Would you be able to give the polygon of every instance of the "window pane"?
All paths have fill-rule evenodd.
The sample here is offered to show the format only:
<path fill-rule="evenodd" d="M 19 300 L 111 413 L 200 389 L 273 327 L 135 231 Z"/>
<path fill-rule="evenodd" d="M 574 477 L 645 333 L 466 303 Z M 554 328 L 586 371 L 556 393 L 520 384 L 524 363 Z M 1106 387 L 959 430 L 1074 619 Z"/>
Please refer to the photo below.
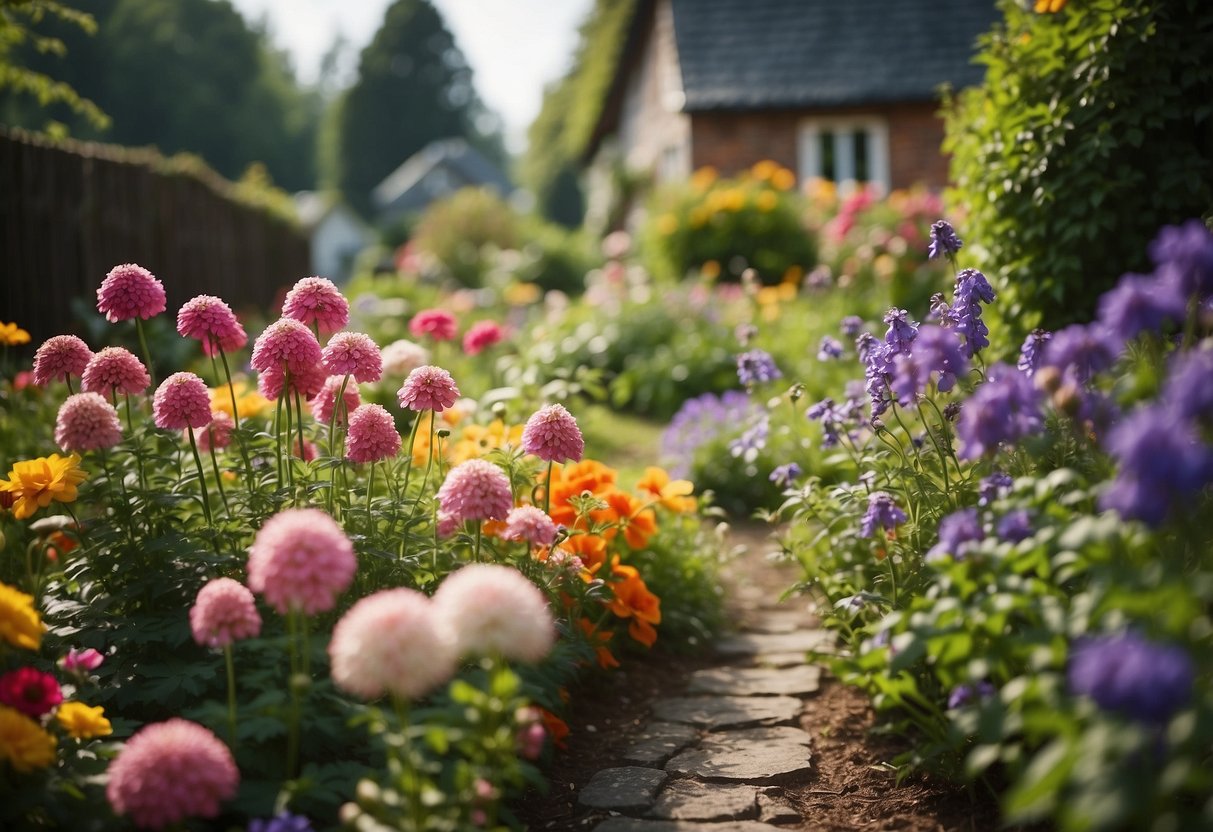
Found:
<path fill-rule="evenodd" d="M 859 182 L 870 182 L 869 138 L 866 129 L 855 129 L 852 135 L 853 154 L 855 169 L 855 179 Z"/>
<path fill-rule="evenodd" d="M 820 174 L 821 178 L 832 181 L 836 181 L 835 144 L 835 134 L 831 131 L 822 131 L 819 135 L 819 142 Z"/>

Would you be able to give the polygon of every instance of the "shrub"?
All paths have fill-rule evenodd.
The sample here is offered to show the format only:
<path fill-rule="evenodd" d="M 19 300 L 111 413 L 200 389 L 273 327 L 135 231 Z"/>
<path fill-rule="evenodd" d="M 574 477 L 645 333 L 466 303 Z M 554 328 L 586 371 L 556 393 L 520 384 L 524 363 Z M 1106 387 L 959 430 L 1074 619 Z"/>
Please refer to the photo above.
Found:
<path fill-rule="evenodd" d="M 491 249 L 502 250 L 517 248 L 522 237 L 519 218 L 510 206 L 492 191 L 486 188 L 464 188 L 430 206 L 417 221 L 412 240 L 418 252 L 434 261 L 441 275 L 461 286 L 474 288 L 483 285 Z"/>

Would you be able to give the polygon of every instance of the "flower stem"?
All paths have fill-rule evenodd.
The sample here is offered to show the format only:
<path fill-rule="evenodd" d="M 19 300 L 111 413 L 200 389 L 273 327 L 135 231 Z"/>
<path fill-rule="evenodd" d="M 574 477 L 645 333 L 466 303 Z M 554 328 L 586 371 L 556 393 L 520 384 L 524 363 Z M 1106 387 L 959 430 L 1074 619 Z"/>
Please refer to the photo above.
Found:
<path fill-rule="evenodd" d="M 475 546 L 473 562 L 478 563 L 480 562 L 480 558 L 482 542 L 482 532 L 483 526 L 482 522 L 476 522 Z"/>
<path fill-rule="evenodd" d="M 373 533 L 374 529 L 374 524 L 371 513 L 372 509 L 372 498 L 375 481 L 375 462 L 371 460 L 368 483 L 366 493 L 366 502 L 367 524 L 368 533 Z"/>
<path fill-rule="evenodd" d="M 217 461 L 213 446 L 208 448 L 213 470 L 215 474 L 217 487 L 223 503 L 225 511 L 225 515 L 230 518 L 231 512 L 222 481 L 222 476 Z"/>
<path fill-rule="evenodd" d="M 216 344 L 216 349 L 219 355 L 227 384 L 232 408 L 232 416 L 237 439 L 245 469 L 248 473 L 250 491 L 255 490 L 252 467 L 244 439 L 240 432 L 241 425 L 237 400 L 226 354 L 222 347 Z"/>
<path fill-rule="evenodd" d="M 142 318 L 136 317 L 135 322 L 138 337 L 151 381 L 151 386 L 153 389 L 157 387 L 157 382 L 156 375 L 146 337 Z"/>
<path fill-rule="evenodd" d="M 551 484 L 553 472 L 554 461 L 549 460 L 546 475 L 544 493 L 544 513 L 550 515 L 550 498 Z"/>
<path fill-rule="evenodd" d="M 231 644 L 226 644 L 223 649 L 224 651 L 227 680 L 227 695 L 229 743 L 234 752 L 237 742 L 237 735 L 236 731 L 237 725 L 235 674 Z"/>
<path fill-rule="evenodd" d="M 205 518 L 209 526 L 213 526 L 213 518 L 209 502 L 209 495 L 205 480 L 205 471 L 201 460 L 192 426 L 187 426 L 187 429 L 192 451 L 197 467 L 203 499 L 203 505 Z"/>

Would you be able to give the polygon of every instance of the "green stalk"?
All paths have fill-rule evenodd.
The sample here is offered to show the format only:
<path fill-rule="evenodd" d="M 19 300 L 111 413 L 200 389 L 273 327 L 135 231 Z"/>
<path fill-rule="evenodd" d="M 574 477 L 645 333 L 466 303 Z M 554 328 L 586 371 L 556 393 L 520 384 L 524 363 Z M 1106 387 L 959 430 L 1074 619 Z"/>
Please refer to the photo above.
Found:
<path fill-rule="evenodd" d="M 214 472 L 216 477 L 216 482 L 224 507 L 226 516 L 231 518 L 231 512 L 222 481 L 222 476 L 217 461 L 213 445 L 208 450 Z"/>
<path fill-rule="evenodd" d="M 366 493 L 366 503 L 367 523 L 368 533 L 372 533 L 374 524 L 371 513 L 372 507 L 372 497 L 375 479 L 375 462 L 371 460 L 368 483 Z"/>
<path fill-rule="evenodd" d="M 203 503 L 205 518 L 209 527 L 214 525 L 213 518 L 209 502 L 209 495 L 205 480 L 205 473 L 198 449 L 192 426 L 187 426 L 192 452 L 196 462 L 203 499 Z"/>
<path fill-rule="evenodd" d="M 549 460 L 546 474 L 544 494 L 544 513 L 550 515 L 550 494 L 552 477 L 553 473 L 554 461 Z"/>
<path fill-rule="evenodd" d="M 226 644 L 223 649 L 224 651 L 227 680 L 227 696 L 229 743 L 234 752 L 237 742 L 237 721 L 235 675 L 231 644 Z"/>
<path fill-rule="evenodd" d="M 237 400 L 226 354 L 222 347 L 216 344 L 216 348 L 219 354 L 229 392 L 232 409 L 232 415 L 238 443 L 245 468 L 248 473 L 250 491 L 255 490 L 255 483 L 253 479 L 253 471 L 247 447 L 242 436 L 239 432 L 241 427 Z"/>
<path fill-rule="evenodd" d="M 154 388 L 158 387 L 154 367 L 146 338 L 143 322 L 142 318 L 136 317 L 135 322 L 138 337 L 151 381 L 151 387 Z"/>
<path fill-rule="evenodd" d="M 478 521 L 476 524 L 475 545 L 473 562 L 478 563 L 480 562 L 480 558 L 482 542 L 482 531 L 483 523 Z"/>

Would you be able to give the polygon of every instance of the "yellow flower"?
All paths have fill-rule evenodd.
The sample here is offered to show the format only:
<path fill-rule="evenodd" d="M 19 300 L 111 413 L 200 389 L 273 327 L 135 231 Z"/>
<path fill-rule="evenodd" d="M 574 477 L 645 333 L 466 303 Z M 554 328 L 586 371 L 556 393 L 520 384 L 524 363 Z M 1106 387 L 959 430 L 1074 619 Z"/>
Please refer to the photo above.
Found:
<path fill-rule="evenodd" d="M 259 391 L 243 382 L 233 380 L 233 386 L 236 396 L 236 405 L 239 411 L 239 418 L 242 420 L 263 415 L 269 411 L 272 405 Z M 210 390 L 211 408 L 212 412 L 222 412 L 233 417 L 232 408 L 231 392 L 225 384 Z"/>
<path fill-rule="evenodd" d="M 678 219 L 672 214 L 666 213 L 657 218 L 657 231 L 664 236 L 668 236 L 674 233 L 678 230 Z"/>
<path fill-rule="evenodd" d="M 776 208 L 778 201 L 778 197 L 774 192 L 767 190 L 761 193 L 757 196 L 755 201 L 756 205 L 761 212 L 768 213 Z"/>
<path fill-rule="evenodd" d="M 18 647 L 35 651 L 40 647 L 42 636 L 46 629 L 33 605 L 33 597 L 0 582 L 0 638 Z"/>
<path fill-rule="evenodd" d="M 21 328 L 15 323 L 0 323 L 0 345 L 9 346 L 18 346 L 24 344 L 29 343 L 31 339 L 29 332 Z"/>
<path fill-rule="evenodd" d="M 808 191 L 811 199 L 818 202 L 833 203 L 837 198 L 837 185 L 832 181 L 821 178 L 815 178 L 810 181 Z"/>
<path fill-rule="evenodd" d="M 0 481 L 0 492 L 6 492 L 12 496 L 12 510 L 15 518 L 20 520 L 30 517 L 40 508 L 44 508 L 54 501 L 66 503 L 75 501 L 77 497 L 77 487 L 88 475 L 79 468 L 80 456 L 75 453 L 66 458 L 53 454 L 49 457 L 17 462 L 10 471 L 8 481 Z"/>
<path fill-rule="evenodd" d="M 542 295 L 542 290 L 537 284 L 528 282 L 509 284 L 504 293 L 504 297 L 507 303 L 513 306 L 526 306 L 538 301 Z"/>
<path fill-rule="evenodd" d="M 88 739 L 111 735 L 112 727 L 108 719 L 103 716 L 104 708 L 100 706 L 89 706 L 79 701 L 71 701 L 61 704 L 56 714 L 56 719 L 65 731 L 72 737 L 78 739 Z"/>
<path fill-rule="evenodd" d="M 720 276 L 721 270 L 721 266 L 719 262 L 715 260 L 708 260 L 701 265 L 700 270 L 703 277 L 709 280 L 713 280 Z"/>
<path fill-rule="evenodd" d="M 49 767 L 55 760 L 56 739 L 30 718 L 11 708 L 0 705 L 0 757 L 7 761 L 18 773 L 27 773 L 35 769 Z"/>
<path fill-rule="evenodd" d="M 691 187 L 697 191 L 702 192 L 708 189 L 718 179 L 718 173 L 715 167 L 709 166 L 705 166 L 695 171 L 691 178 Z"/>
<path fill-rule="evenodd" d="M 792 171 L 786 168 L 781 168 L 772 175 L 771 180 L 772 185 L 776 188 L 783 191 L 790 191 L 796 186 L 796 176 Z"/>
<path fill-rule="evenodd" d="M 756 180 L 765 181 L 771 179 L 781 167 L 775 162 L 768 159 L 764 159 L 754 164 L 751 169 L 751 174 Z"/>
<path fill-rule="evenodd" d="M 520 446 L 524 426 L 519 425 L 508 428 L 502 420 L 498 419 L 487 425 L 469 424 L 461 432 L 460 439 L 451 446 L 450 459 L 452 465 L 456 465 L 469 459 L 481 457 L 489 451 L 509 446 Z"/>
<path fill-rule="evenodd" d="M 651 466 L 645 469 L 644 475 L 637 485 L 637 490 L 659 502 L 669 510 L 680 513 L 695 510 L 696 500 L 691 496 L 694 486 L 689 480 L 671 480 L 669 474 L 662 468 Z"/>
<path fill-rule="evenodd" d="M 1035 13 L 1055 13 L 1061 10 L 1066 4 L 1068 0 L 1037 0 L 1034 7 Z"/>

